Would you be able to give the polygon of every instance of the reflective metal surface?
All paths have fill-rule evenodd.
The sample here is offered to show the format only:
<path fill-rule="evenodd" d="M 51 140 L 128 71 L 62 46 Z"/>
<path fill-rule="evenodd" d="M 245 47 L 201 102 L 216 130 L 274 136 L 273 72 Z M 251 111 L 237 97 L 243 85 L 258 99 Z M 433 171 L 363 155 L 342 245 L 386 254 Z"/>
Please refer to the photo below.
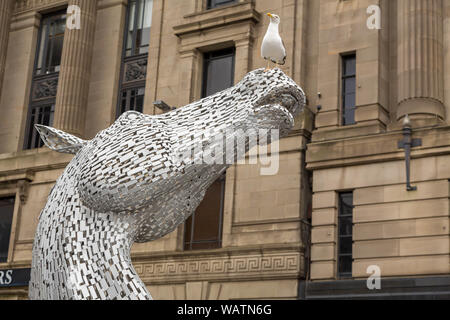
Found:
<path fill-rule="evenodd" d="M 29 295 L 31 299 L 152 299 L 150 294 L 132 266 L 130 251 L 133 242 L 146 242 L 160 238 L 174 230 L 192 214 L 203 198 L 208 187 L 229 167 L 231 163 L 220 163 L 208 164 L 189 161 L 183 158 L 187 151 L 194 150 L 193 158 L 197 159 L 202 153 L 211 151 L 216 147 L 214 137 L 223 134 L 227 142 L 242 139 L 241 132 L 250 129 L 279 130 L 281 136 L 286 135 L 294 124 L 293 117 L 304 109 L 305 97 L 300 87 L 280 70 L 276 69 L 265 72 L 259 69 L 250 73 L 234 87 L 160 116 L 151 116 L 132 111 L 123 114 L 113 125 L 101 132 L 93 140 L 85 141 L 50 127 L 39 126 L 38 130 L 47 146 L 56 151 L 76 154 L 56 183 L 40 216 L 34 243 L 32 267 Z M 194 147 L 201 144 L 201 149 Z"/>

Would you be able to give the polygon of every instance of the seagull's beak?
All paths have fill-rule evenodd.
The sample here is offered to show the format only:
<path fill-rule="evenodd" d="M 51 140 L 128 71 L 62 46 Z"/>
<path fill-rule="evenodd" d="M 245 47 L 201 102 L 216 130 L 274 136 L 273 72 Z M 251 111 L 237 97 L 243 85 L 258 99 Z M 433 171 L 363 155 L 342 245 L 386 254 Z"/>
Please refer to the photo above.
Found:
<path fill-rule="evenodd" d="M 272 18 L 273 17 L 271 13 L 267 13 L 268 16 Z"/>

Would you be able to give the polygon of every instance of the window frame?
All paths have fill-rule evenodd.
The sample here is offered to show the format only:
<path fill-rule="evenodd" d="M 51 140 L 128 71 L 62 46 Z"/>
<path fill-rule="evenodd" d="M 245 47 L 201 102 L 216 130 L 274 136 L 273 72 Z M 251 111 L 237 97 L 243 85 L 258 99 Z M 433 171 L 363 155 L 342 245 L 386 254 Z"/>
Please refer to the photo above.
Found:
<path fill-rule="evenodd" d="M 187 226 L 187 220 L 184 224 L 183 241 L 183 251 L 189 251 L 202 250 L 202 249 L 193 249 L 193 245 L 201 243 L 216 243 L 218 244 L 217 248 L 222 248 L 223 230 L 224 204 L 225 198 L 226 172 L 216 180 L 221 182 L 221 189 L 219 209 L 219 223 L 217 240 L 205 241 L 206 240 L 194 241 L 195 219 L 196 211 L 187 219 L 193 219 L 191 221 L 190 239 L 186 239 L 187 234 L 186 230 Z M 234 84 L 235 73 L 236 47 L 223 48 L 223 49 L 206 52 L 203 53 L 202 75 L 201 86 L 201 97 L 205 99 L 206 95 L 208 76 L 208 63 L 213 60 L 218 59 L 222 59 L 226 57 L 232 57 L 231 65 L 232 63 L 230 87 Z"/>
<path fill-rule="evenodd" d="M 203 62 L 202 66 L 203 68 L 201 86 L 201 97 L 203 98 L 207 97 L 206 93 L 207 87 L 206 83 L 207 85 L 208 62 L 214 60 L 218 60 L 222 58 L 230 56 L 231 58 L 232 56 L 232 71 L 231 73 L 232 77 L 231 81 L 230 86 L 233 86 L 234 82 L 235 74 L 236 50 L 236 47 L 230 47 L 228 48 L 221 49 L 219 50 L 211 51 L 203 53 Z M 222 52 L 226 52 L 229 51 L 229 53 L 224 54 L 220 56 L 212 58 L 208 58 L 207 55 L 219 54 Z"/>
<path fill-rule="evenodd" d="M 349 126 L 357 124 L 355 119 L 356 111 L 356 83 L 357 69 L 356 71 L 357 56 L 356 52 L 352 52 L 345 54 L 341 55 L 341 75 L 340 79 L 341 93 L 341 106 L 342 104 L 341 113 L 341 122 L 342 126 Z M 355 105 L 351 108 L 346 109 L 346 80 L 350 79 L 354 79 L 355 81 L 354 93 L 355 99 Z M 355 64 L 355 70 L 354 74 L 345 74 L 346 66 L 346 61 L 354 58 Z M 346 110 L 352 110 L 353 114 L 353 122 L 346 123 Z"/>
<path fill-rule="evenodd" d="M 27 129 L 25 139 L 26 146 L 25 144 L 24 149 L 29 150 L 40 148 L 44 146 L 44 143 L 41 138 L 34 126 L 36 124 L 43 124 L 39 121 L 31 121 L 33 117 L 39 116 L 43 117 L 46 113 L 41 111 L 38 115 L 32 113 L 37 110 L 49 107 L 51 108 L 49 115 L 49 123 L 47 124 L 44 123 L 43 125 L 51 126 L 53 124 L 55 108 L 55 102 L 45 100 L 41 102 L 30 105 L 28 118 L 27 121 Z M 33 125 L 33 127 L 30 126 Z"/>
<path fill-rule="evenodd" d="M 53 12 L 43 16 L 41 19 L 41 24 L 39 28 L 37 42 L 36 42 L 33 72 L 30 89 L 29 100 L 27 112 L 26 124 L 23 141 L 23 150 L 30 150 L 43 147 L 44 143 L 37 132 L 34 126 L 38 122 L 31 123 L 32 113 L 35 110 L 47 105 L 51 105 L 50 119 L 48 124 L 42 123 L 44 125 L 52 126 L 53 124 L 59 76 L 60 71 L 49 72 L 38 74 L 38 67 L 41 50 L 42 40 L 42 34 L 44 31 L 44 25 L 42 22 L 47 19 L 50 21 L 54 21 L 64 16 L 67 20 L 67 10 L 66 9 Z M 36 89 L 40 84 L 44 84 L 43 88 L 49 90 L 49 92 L 41 97 L 35 97 Z M 44 44 L 44 59 L 48 43 L 48 39 L 46 38 L 46 44 Z M 44 64 L 39 70 L 47 69 L 47 65 Z M 63 39 L 63 47 L 64 45 L 64 34 Z M 65 23 L 63 27 L 67 27 Z M 48 34 L 48 27 L 47 29 L 47 36 Z"/>
<path fill-rule="evenodd" d="M 7 194 L 3 195 L 0 195 L 0 200 L 8 199 L 12 200 L 12 208 L 10 225 L 9 229 L 10 229 L 9 233 L 8 244 L 6 252 L 6 259 L 2 261 L 1 259 L 0 261 L 0 265 L 8 264 L 10 261 L 9 262 L 10 249 L 12 241 L 13 230 L 15 217 L 16 211 L 16 202 L 17 198 L 15 194 Z"/>
<path fill-rule="evenodd" d="M 67 10 L 60 10 L 46 15 L 41 18 L 41 23 L 38 34 L 38 39 L 36 49 L 35 65 L 34 67 L 33 76 L 41 76 L 50 74 L 59 73 L 59 71 L 48 72 L 47 70 L 48 66 L 44 60 L 48 49 L 49 35 L 49 28 L 47 28 L 46 33 L 45 42 L 43 52 L 43 66 L 40 68 L 38 68 L 42 42 L 42 34 L 45 20 L 49 19 L 48 20 L 47 26 L 50 26 L 51 22 L 54 21 L 59 20 L 58 18 L 64 16 L 66 22 L 67 20 Z M 37 70 L 44 71 L 43 73 L 37 74 Z M 63 35 L 63 43 L 64 41 L 64 33 Z M 64 22 L 64 27 L 66 24 Z"/>
<path fill-rule="evenodd" d="M 195 218 L 196 212 L 195 210 L 188 219 L 192 219 L 190 227 L 190 237 L 189 241 L 186 240 L 187 232 L 186 233 L 187 224 L 185 220 L 183 231 L 183 251 L 187 251 L 208 250 L 218 249 L 222 247 L 223 235 L 223 223 L 224 209 L 225 193 L 226 175 L 224 172 L 214 183 L 218 181 L 221 183 L 221 190 L 219 210 L 219 222 L 217 240 L 201 240 L 197 241 L 193 240 L 194 238 L 195 224 Z M 202 243 L 217 243 L 217 247 L 212 249 L 197 249 L 193 248 L 193 245 Z"/>
<path fill-rule="evenodd" d="M 337 229 L 337 275 L 339 279 L 350 279 L 353 277 L 352 273 L 353 269 L 351 264 L 350 271 L 340 271 L 340 257 L 351 257 L 353 262 L 353 248 L 351 249 L 351 253 L 341 253 L 340 246 L 342 238 L 352 238 L 352 247 L 353 245 L 353 228 L 354 222 L 353 224 L 354 195 L 354 191 L 344 191 L 338 193 L 338 206 Z M 341 223 L 341 219 L 345 219 L 351 217 L 351 222 L 352 226 L 351 230 L 351 235 L 341 235 L 340 232 Z M 343 196 L 347 195 L 351 195 L 352 203 L 350 206 L 352 210 L 351 214 L 342 214 L 343 210 L 342 211 L 343 205 Z"/>
<path fill-rule="evenodd" d="M 134 54 L 127 56 L 127 46 L 129 29 L 129 25 L 132 3 L 136 3 L 136 9 L 139 1 L 145 1 L 146 0 L 133 0 L 128 2 L 126 13 L 122 47 L 121 64 L 116 110 L 116 119 L 120 117 L 125 112 L 129 111 L 129 104 L 122 113 L 122 101 L 123 93 L 132 90 L 138 90 L 142 88 L 144 89 L 144 95 L 142 105 L 142 112 L 144 111 L 147 70 L 149 52 Z M 131 65 L 141 64 L 143 64 L 145 71 L 141 71 L 141 79 L 126 81 L 125 76 L 126 78 L 127 68 Z M 135 10 L 133 36 L 131 53 L 134 53 L 135 49 L 136 34 L 138 29 L 136 28 L 137 22 L 137 14 L 139 10 Z M 152 3 L 152 13 L 153 15 L 154 4 L 154 0 Z M 148 49 L 149 48 L 151 39 L 149 39 Z"/>
<path fill-rule="evenodd" d="M 229 0 L 222 4 L 217 4 L 216 1 L 218 0 L 206 0 L 206 4 L 205 6 L 206 10 L 210 10 L 214 9 L 228 6 L 234 4 L 239 3 L 239 0 Z"/>
<path fill-rule="evenodd" d="M 142 13 L 143 15 L 143 20 L 144 22 L 145 4 L 145 0 L 129 0 L 127 7 L 126 13 L 126 17 L 125 26 L 126 26 L 124 40 L 125 40 L 124 44 L 124 48 L 125 56 L 126 57 L 132 57 L 143 54 L 148 54 L 148 49 L 146 53 L 136 53 L 136 49 L 137 37 L 138 30 L 144 30 L 137 28 L 137 24 L 139 20 L 138 14 L 139 12 L 138 5 L 141 1 L 144 5 Z M 133 21 L 134 21 L 132 34 L 132 38 L 130 52 L 131 54 L 128 56 L 127 53 L 128 49 L 127 46 L 129 29 L 130 15 L 131 8 L 133 3 L 136 3 L 135 10 Z M 150 48 L 150 37 L 149 42 L 147 46 L 139 46 L 139 48 L 146 48 L 144 47 Z M 153 15 L 154 0 L 152 2 L 152 13 Z M 151 24 L 150 27 L 151 30 Z"/>

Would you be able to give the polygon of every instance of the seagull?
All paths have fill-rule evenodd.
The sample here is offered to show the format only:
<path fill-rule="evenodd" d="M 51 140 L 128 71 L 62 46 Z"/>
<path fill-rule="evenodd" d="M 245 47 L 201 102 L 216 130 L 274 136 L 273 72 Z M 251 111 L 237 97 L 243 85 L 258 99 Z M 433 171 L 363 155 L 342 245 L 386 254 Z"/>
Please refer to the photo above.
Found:
<path fill-rule="evenodd" d="M 279 28 L 280 18 L 278 15 L 267 13 L 270 18 L 270 24 L 266 33 L 263 40 L 261 48 L 261 54 L 264 59 L 268 61 L 267 67 L 265 71 L 269 70 L 270 62 L 272 62 L 281 65 L 285 65 L 286 56 L 286 52 L 283 41 L 279 34 Z"/>

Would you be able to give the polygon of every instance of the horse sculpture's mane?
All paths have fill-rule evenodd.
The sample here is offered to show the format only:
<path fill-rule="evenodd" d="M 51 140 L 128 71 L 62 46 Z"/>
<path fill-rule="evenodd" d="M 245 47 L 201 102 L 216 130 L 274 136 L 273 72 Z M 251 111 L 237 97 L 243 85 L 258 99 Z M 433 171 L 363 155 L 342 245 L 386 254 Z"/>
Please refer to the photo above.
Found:
<path fill-rule="evenodd" d="M 101 132 L 92 140 L 86 141 L 52 128 L 41 126 L 36 127 L 47 146 L 55 151 L 76 154 L 56 183 L 40 216 L 33 248 L 32 269 L 29 294 L 31 299 L 152 299 L 150 294 L 132 266 L 130 250 L 133 243 L 155 240 L 171 232 L 192 214 L 203 198 L 206 190 L 226 169 L 230 164 L 203 164 L 175 161 L 180 151 L 193 149 L 195 143 L 200 143 L 206 149 L 214 148 L 213 136 L 226 130 L 233 133 L 225 139 L 236 139 L 240 129 L 279 129 L 282 137 L 293 127 L 293 117 L 301 111 L 305 104 L 305 97 L 302 90 L 278 68 L 265 73 L 259 69 L 250 73 L 236 86 L 184 107 L 160 116 L 149 116 L 134 112 L 126 112 L 110 127 Z"/>

